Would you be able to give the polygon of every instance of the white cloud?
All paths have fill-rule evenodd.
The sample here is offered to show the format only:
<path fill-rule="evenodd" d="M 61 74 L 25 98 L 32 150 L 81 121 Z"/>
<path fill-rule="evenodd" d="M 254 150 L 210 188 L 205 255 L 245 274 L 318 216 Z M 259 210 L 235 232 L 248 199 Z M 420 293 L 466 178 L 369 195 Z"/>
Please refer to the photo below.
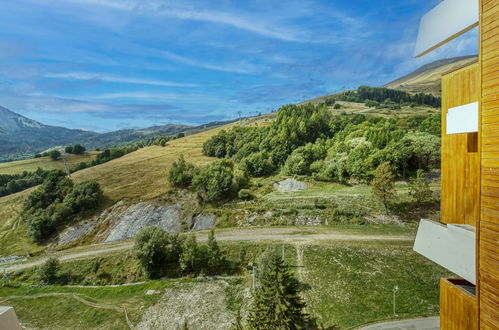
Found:
<path fill-rule="evenodd" d="M 79 80 L 98 80 L 108 82 L 112 82 L 132 84 L 147 85 L 161 86 L 174 87 L 195 87 L 199 86 L 198 84 L 186 83 L 181 83 L 168 81 L 154 80 L 135 78 L 130 78 L 96 73 L 74 72 L 69 73 L 52 73 L 44 75 L 47 78 L 55 78 Z"/>

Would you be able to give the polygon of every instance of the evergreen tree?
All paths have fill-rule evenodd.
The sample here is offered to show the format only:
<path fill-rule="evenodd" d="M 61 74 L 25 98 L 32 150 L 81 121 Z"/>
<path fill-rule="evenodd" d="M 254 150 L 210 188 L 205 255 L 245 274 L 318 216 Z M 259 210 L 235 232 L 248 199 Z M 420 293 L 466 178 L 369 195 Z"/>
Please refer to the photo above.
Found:
<path fill-rule="evenodd" d="M 373 187 L 372 190 L 373 195 L 382 203 L 385 209 L 386 214 L 388 214 L 388 208 L 390 204 L 393 200 L 395 196 L 394 176 L 390 168 L 390 163 L 386 162 L 378 166 L 375 173 L 375 176 L 371 183 Z"/>
<path fill-rule="evenodd" d="M 276 329 L 301 329 L 307 326 L 308 317 L 303 311 L 305 304 L 299 295 L 299 282 L 291 275 L 288 264 L 287 266 L 283 259 L 275 253 L 271 253 L 269 257 L 268 263 L 266 267 L 261 267 L 259 279 L 259 286 L 254 294 L 248 322 L 251 329 L 263 329 L 267 330 Z"/>

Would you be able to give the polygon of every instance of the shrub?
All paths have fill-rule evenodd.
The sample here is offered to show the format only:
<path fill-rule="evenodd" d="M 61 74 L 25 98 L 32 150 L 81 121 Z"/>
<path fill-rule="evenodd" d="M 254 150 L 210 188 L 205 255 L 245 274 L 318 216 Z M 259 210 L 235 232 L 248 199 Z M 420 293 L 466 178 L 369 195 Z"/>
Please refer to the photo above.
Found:
<path fill-rule="evenodd" d="M 423 170 L 419 169 L 417 172 L 415 177 L 410 179 L 409 192 L 410 196 L 412 197 L 417 204 L 422 204 L 431 200 L 433 195 L 428 182 L 425 177 L 425 174 Z"/>
<path fill-rule="evenodd" d="M 247 173 L 251 176 L 256 177 L 261 177 L 269 175 L 276 169 L 266 152 L 256 152 L 258 153 L 253 153 L 248 156 L 241 161 L 241 168 Z"/>
<path fill-rule="evenodd" d="M 238 193 L 238 197 L 243 200 L 248 200 L 253 199 L 254 196 L 253 195 L 251 191 L 252 190 L 246 189 L 241 189 Z"/>
<path fill-rule="evenodd" d="M 338 103 L 337 102 L 334 106 L 334 109 L 340 109 L 341 107 L 342 106 Z"/>
<path fill-rule="evenodd" d="M 173 163 L 171 168 L 169 172 L 168 180 L 171 185 L 177 187 L 183 187 L 185 188 L 190 186 L 197 169 L 192 163 L 186 162 L 183 155 L 181 155 L 178 160 Z"/>
<path fill-rule="evenodd" d="M 193 179 L 193 184 L 201 198 L 206 201 L 218 201 L 230 197 L 238 191 L 240 187 L 244 182 L 244 176 L 241 172 L 239 175 L 235 172 L 234 165 L 230 160 L 219 160 L 202 167 Z"/>
<path fill-rule="evenodd" d="M 365 103 L 366 106 L 371 107 L 378 107 L 380 105 L 378 101 L 372 100 L 366 100 Z"/>
<path fill-rule="evenodd" d="M 192 234 L 187 237 L 187 238 L 184 242 L 182 248 L 182 253 L 180 259 L 180 264 L 181 270 L 185 273 L 195 273 L 199 268 L 200 258 L 200 250 L 196 240 L 196 236 Z"/>
<path fill-rule="evenodd" d="M 87 149 L 80 144 L 75 144 L 73 147 L 72 153 L 80 155 L 83 154 L 86 150 Z"/>
<path fill-rule="evenodd" d="M 392 203 L 395 196 L 394 177 L 393 173 L 391 172 L 390 165 L 387 161 L 376 168 L 375 176 L 371 183 L 373 187 L 372 192 L 375 197 L 382 203 L 385 209 L 386 214 L 388 214 L 389 206 Z"/>
<path fill-rule="evenodd" d="M 75 213 L 89 209 L 94 209 L 98 206 L 103 195 L 102 191 L 99 184 L 95 181 L 87 181 L 78 184 L 74 186 L 73 190 L 66 196 L 64 200 L 64 204 L 68 207 Z"/>
<path fill-rule="evenodd" d="M 136 236 L 133 249 L 135 255 L 149 278 L 158 278 L 161 274 L 162 268 L 167 260 L 167 251 L 166 246 L 168 242 L 167 233 L 161 228 L 153 226 L 147 227 L 140 230 Z"/>
<path fill-rule="evenodd" d="M 53 160 L 58 160 L 60 158 L 61 154 L 58 150 L 52 150 L 48 152 L 48 156 Z"/>
<path fill-rule="evenodd" d="M 38 271 L 38 279 L 40 283 L 45 285 L 54 284 L 57 280 L 58 276 L 57 272 L 58 273 L 60 269 L 60 264 L 59 260 L 55 257 L 50 257 L 43 263 L 41 267 Z"/>

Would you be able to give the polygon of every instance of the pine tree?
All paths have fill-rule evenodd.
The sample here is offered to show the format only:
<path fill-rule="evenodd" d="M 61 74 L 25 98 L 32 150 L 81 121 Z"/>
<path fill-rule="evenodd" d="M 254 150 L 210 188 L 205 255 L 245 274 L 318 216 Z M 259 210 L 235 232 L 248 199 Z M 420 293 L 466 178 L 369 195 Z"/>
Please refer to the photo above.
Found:
<path fill-rule="evenodd" d="M 307 323 L 307 316 L 303 311 L 305 304 L 299 295 L 299 283 L 291 274 L 289 268 L 281 257 L 274 253 L 270 257 L 267 269 L 262 272 L 259 278 L 259 286 L 254 294 L 248 322 L 251 329 L 263 329 L 267 330 L 278 329 L 300 329 L 306 327 Z"/>
<path fill-rule="evenodd" d="M 375 197 L 382 203 L 385 209 L 386 214 L 388 214 L 388 208 L 390 204 L 393 200 L 395 196 L 394 176 L 390 168 L 390 163 L 386 162 L 376 168 L 375 176 L 371 183 L 373 187 L 372 192 Z"/>

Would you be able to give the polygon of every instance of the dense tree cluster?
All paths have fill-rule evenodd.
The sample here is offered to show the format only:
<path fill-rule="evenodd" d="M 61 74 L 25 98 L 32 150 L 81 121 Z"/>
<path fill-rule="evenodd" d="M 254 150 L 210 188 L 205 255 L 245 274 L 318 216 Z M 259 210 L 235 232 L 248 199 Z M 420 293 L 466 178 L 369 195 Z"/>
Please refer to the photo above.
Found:
<path fill-rule="evenodd" d="M 173 163 L 168 176 L 168 180 L 171 185 L 177 187 L 186 188 L 191 187 L 195 189 L 202 200 L 207 202 L 220 201 L 235 196 L 247 183 L 246 175 L 243 171 L 236 169 L 233 162 L 225 159 L 213 162 L 209 164 L 199 168 L 191 163 L 186 162 L 182 155 L 177 162 Z"/>
<path fill-rule="evenodd" d="M 81 155 L 85 153 L 86 149 L 85 147 L 80 144 L 75 144 L 66 147 L 65 150 L 66 153 L 73 154 Z"/>
<path fill-rule="evenodd" d="M 56 170 L 44 170 L 40 168 L 33 172 L 29 172 L 25 171 L 20 174 L 6 175 L 0 175 L 0 197 L 15 193 L 37 185 L 42 183 L 47 176 Z"/>
<path fill-rule="evenodd" d="M 303 106 L 289 105 L 280 109 L 276 119 L 267 127 L 237 127 L 229 131 L 223 131 L 203 144 L 203 151 L 205 155 L 221 158 L 225 157 L 232 158 L 237 162 L 241 164 L 250 176 L 261 176 L 268 175 L 284 164 L 286 160 L 293 150 L 309 142 L 314 142 L 317 138 L 325 136 L 330 133 L 329 122 L 331 116 L 324 105 L 317 106 L 311 104 Z"/>
<path fill-rule="evenodd" d="M 72 221 L 76 216 L 85 211 L 90 211 L 98 207 L 102 197 L 102 192 L 98 183 L 91 181 L 83 182 L 75 185 L 62 171 L 52 171 L 45 179 L 40 187 L 27 196 L 24 202 L 21 214 L 27 224 L 28 235 L 35 241 L 39 242 L 48 238 L 61 226 Z"/>
<path fill-rule="evenodd" d="M 222 158 L 230 158 L 249 175 L 255 177 L 267 176 L 280 169 L 285 175 L 308 175 L 320 180 L 333 180 L 341 182 L 352 179 L 356 181 L 370 181 L 373 177 L 375 168 L 385 162 L 389 162 L 396 176 L 407 177 L 418 169 L 428 170 L 439 165 L 440 158 L 440 116 L 415 116 L 398 119 L 390 119 L 362 115 L 329 117 L 326 105 L 308 106 L 287 106 L 281 109 L 276 120 L 267 127 L 237 127 L 228 131 L 222 131 L 204 143 L 203 149 L 204 155 Z"/>
<path fill-rule="evenodd" d="M 347 91 L 337 96 L 337 100 L 365 103 L 369 106 L 376 106 L 371 101 L 375 101 L 381 104 L 388 104 L 392 103 L 401 104 L 411 104 L 426 105 L 434 107 L 440 107 L 441 103 L 441 99 L 430 94 L 421 93 L 413 94 L 398 90 L 380 87 L 359 86 L 357 90 Z"/>
<path fill-rule="evenodd" d="M 135 238 L 134 249 L 134 254 L 140 263 L 149 278 L 158 278 L 164 275 L 169 268 L 178 269 L 184 274 L 198 274 L 201 272 L 208 274 L 215 274 L 221 271 L 226 262 L 225 257 L 222 253 L 215 238 L 213 229 L 210 233 L 206 244 L 198 244 L 195 235 L 187 235 L 180 233 L 167 233 L 161 228 L 152 226 L 141 229 Z"/>

